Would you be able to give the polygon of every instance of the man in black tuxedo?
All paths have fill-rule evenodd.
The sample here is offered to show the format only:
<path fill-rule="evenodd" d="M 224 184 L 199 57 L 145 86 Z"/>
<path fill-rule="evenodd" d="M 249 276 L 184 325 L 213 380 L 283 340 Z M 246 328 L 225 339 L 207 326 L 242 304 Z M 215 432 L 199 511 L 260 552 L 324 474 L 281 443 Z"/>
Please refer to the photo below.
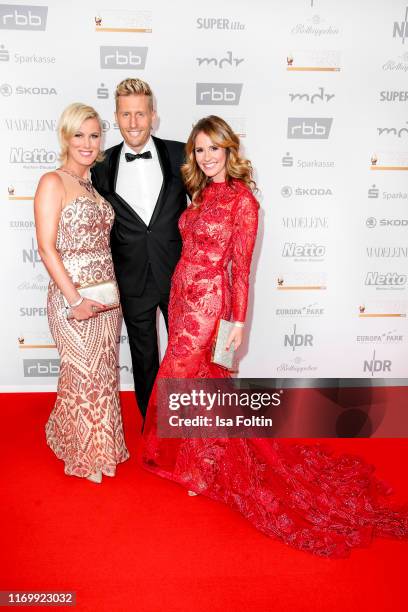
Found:
<path fill-rule="evenodd" d="M 92 169 L 92 181 L 98 192 L 110 202 L 115 211 L 115 219 L 111 234 L 111 246 L 116 276 L 120 292 L 122 309 L 128 333 L 132 362 L 136 397 L 140 411 L 145 416 L 150 395 L 159 365 L 158 344 L 156 322 L 157 307 L 162 311 L 167 328 L 168 322 L 168 306 L 171 277 L 181 252 L 181 238 L 178 228 L 178 220 L 187 203 L 186 193 L 179 170 L 184 160 L 184 143 L 160 139 L 151 135 L 152 126 L 155 116 L 152 91 L 147 83 L 139 79 L 126 79 L 119 84 L 116 90 L 116 117 L 124 142 L 105 151 L 105 158 Z"/>

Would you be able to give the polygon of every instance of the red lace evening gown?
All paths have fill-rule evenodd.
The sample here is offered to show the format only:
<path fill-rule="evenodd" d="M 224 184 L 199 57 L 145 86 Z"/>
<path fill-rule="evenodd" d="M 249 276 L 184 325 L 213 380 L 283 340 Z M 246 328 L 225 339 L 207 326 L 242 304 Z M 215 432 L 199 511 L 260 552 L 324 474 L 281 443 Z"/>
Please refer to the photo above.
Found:
<path fill-rule="evenodd" d="M 294 547 L 327 557 L 346 557 L 351 548 L 368 544 L 373 535 L 408 537 L 408 511 L 394 510 L 383 502 L 383 496 L 388 493 L 387 486 L 373 477 L 373 468 L 357 457 L 342 455 L 336 457 L 316 445 L 301 445 L 289 440 L 257 439 L 164 439 L 157 436 L 157 392 L 155 384 L 149 404 L 144 434 L 142 461 L 145 468 L 161 476 L 175 481 L 189 489 L 223 503 L 238 511 L 258 529 Z M 180 218 L 180 229 L 183 240 L 183 251 L 173 277 L 169 309 L 169 332 L 168 347 L 157 378 L 220 378 L 228 376 L 226 371 L 211 363 L 210 356 L 216 325 L 219 318 L 244 321 L 247 305 L 249 270 L 257 229 L 258 203 L 245 185 L 238 181 L 231 183 L 211 183 L 205 188 L 203 201 L 198 209 L 190 206 Z"/>

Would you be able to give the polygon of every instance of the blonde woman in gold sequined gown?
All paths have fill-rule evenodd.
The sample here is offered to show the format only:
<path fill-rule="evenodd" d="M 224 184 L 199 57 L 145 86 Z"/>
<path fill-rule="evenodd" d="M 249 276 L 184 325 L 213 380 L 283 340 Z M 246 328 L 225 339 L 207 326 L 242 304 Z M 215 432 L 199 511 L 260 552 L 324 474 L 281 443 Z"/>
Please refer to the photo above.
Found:
<path fill-rule="evenodd" d="M 114 216 L 113 208 L 93 188 L 89 179 L 89 171 L 94 162 L 100 159 L 101 125 L 99 116 L 92 107 L 77 103 L 69 105 L 62 115 L 59 124 L 62 166 L 57 170 L 43 175 L 37 189 L 34 206 L 39 253 L 50 275 L 47 306 L 50 329 L 60 354 L 60 372 L 56 402 L 46 425 L 46 441 L 58 458 L 65 462 L 65 474 L 85 477 L 94 482 L 101 482 L 103 475 L 114 476 L 117 464 L 126 460 L 129 456 L 124 439 L 117 382 L 117 340 L 120 322 L 120 308 L 108 310 L 100 303 L 81 297 L 75 287 L 115 279 L 109 244 L 109 238 Z M 67 319 L 63 296 L 71 307 L 72 318 Z"/>

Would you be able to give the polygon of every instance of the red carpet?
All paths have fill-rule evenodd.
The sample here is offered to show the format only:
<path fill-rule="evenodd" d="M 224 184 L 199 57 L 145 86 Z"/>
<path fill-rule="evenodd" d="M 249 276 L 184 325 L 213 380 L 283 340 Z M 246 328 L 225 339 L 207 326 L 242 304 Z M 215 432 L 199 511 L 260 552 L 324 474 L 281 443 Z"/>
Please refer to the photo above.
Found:
<path fill-rule="evenodd" d="M 4 394 L 0 396 L 2 421 L 0 446 L 1 450 L 2 531 L 1 546 L 0 590 L 77 591 L 76 610 L 97 612 L 102 611 L 174 612 L 286 610 L 303 611 L 398 611 L 406 609 L 406 563 L 408 556 L 408 543 L 377 539 L 370 548 L 354 551 L 349 559 L 337 561 L 320 559 L 292 549 L 259 533 L 236 513 L 203 497 L 189 498 L 184 489 L 139 469 L 136 460 L 139 426 L 133 394 L 122 394 L 126 439 L 132 458 L 118 468 L 116 479 L 105 478 L 100 486 L 78 478 L 64 476 L 62 462 L 56 459 L 44 441 L 44 424 L 53 404 L 54 394 Z M 378 475 L 390 481 L 398 492 L 398 500 L 408 499 L 407 482 L 408 449 L 406 440 L 330 440 L 336 449 L 359 454 L 378 466 Z"/>

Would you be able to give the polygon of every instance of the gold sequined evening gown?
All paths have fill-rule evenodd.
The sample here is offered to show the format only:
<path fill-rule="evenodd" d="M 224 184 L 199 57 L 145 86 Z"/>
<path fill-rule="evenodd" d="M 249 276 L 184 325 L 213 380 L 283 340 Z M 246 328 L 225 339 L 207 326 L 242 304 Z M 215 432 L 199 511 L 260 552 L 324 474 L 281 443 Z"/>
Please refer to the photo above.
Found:
<path fill-rule="evenodd" d="M 56 402 L 46 425 L 46 441 L 58 458 L 65 462 L 65 474 L 85 477 L 99 470 L 105 475 L 114 477 L 117 464 L 126 460 L 129 456 L 124 439 L 118 389 L 117 368 L 117 343 L 120 321 L 120 308 L 100 313 L 95 317 L 82 321 L 66 318 L 62 293 L 51 279 L 49 286 L 47 303 L 49 325 L 60 356 L 60 370 Z M 115 279 L 109 243 L 110 231 L 115 216 L 112 207 L 94 191 L 90 183 L 59 169 L 58 173 L 63 181 L 68 203 L 63 207 L 59 223 L 56 246 L 65 267 L 75 284 L 81 285 Z"/>

